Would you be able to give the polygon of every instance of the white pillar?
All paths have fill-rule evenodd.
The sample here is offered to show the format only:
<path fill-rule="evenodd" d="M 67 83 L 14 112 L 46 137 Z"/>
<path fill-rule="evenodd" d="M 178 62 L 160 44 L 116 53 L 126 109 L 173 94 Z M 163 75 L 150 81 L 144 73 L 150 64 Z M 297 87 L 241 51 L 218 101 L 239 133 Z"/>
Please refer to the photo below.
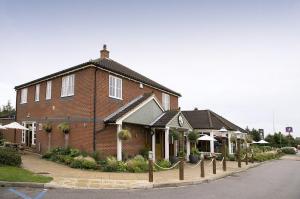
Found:
<path fill-rule="evenodd" d="M 210 141 L 210 152 L 213 153 L 214 153 L 214 141 L 212 141 L 214 140 Z M 214 138 L 214 134 L 212 130 L 210 133 L 210 135 L 213 139 Z"/>
<path fill-rule="evenodd" d="M 155 132 L 153 132 L 152 139 L 152 145 L 153 159 L 154 163 L 155 161 L 155 146 L 156 142 L 155 139 L 156 141 L 155 136 Z"/>
<path fill-rule="evenodd" d="M 165 132 L 165 151 L 164 149 L 165 153 L 165 160 L 169 160 L 169 127 L 166 127 Z"/>
<path fill-rule="evenodd" d="M 122 130 L 122 126 L 123 125 L 119 124 L 117 126 L 117 159 L 118 161 L 122 161 L 122 142 L 118 135 L 118 133 Z"/>
<path fill-rule="evenodd" d="M 228 153 L 231 154 L 232 154 L 232 147 L 231 138 L 231 134 L 232 133 L 228 132 Z"/>
<path fill-rule="evenodd" d="M 186 156 L 186 160 L 189 160 L 190 150 L 190 142 L 188 138 L 187 136 L 187 138 L 186 141 L 187 139 L 186 144 L 186 153 L 187 151 Z M 187 134 L 188 136 L 188 131 Z"/>

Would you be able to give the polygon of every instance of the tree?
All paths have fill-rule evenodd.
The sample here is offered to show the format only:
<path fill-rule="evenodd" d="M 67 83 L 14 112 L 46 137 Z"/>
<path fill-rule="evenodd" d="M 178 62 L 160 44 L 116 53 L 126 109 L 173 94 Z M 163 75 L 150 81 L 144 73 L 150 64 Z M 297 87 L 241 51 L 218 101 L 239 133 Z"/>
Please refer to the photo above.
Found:
<path fill-rule="evenodd" d="M 260 134 L 258 130 L 253 128 L 252 130 L 249 130 L 248 126 L 246 129 L 252 137 L 254 141 L 258 141 L 262 139 L 261 138 Z"/>
<path fill-rule="evenodd" d="M 2 106 L 2 108 L 0 108 L 0 116 L 6 116 L 15 115 L 15 111 L 16 112 L 14 108 L 12 106 L 10 101 L 8 101 L 7 104 Z"/>

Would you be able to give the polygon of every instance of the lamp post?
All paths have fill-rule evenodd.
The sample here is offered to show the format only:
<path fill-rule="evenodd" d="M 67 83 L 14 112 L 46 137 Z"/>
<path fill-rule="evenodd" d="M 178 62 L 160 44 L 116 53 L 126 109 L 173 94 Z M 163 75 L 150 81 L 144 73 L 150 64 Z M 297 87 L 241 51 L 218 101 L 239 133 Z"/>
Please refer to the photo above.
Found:
<path fill-rule="evenodd" d="M 222 138 L 222 152 L 223 158 L 224 158 L 222 163 L 223 167 L 223 171 L 226 171 L 226 152 L 227 154 L 226 147 L 227 149 L 226 144 L 227 137 L 226 133 L 227 135 L 227 130 L 223 127 L 218 131 L 221 132 Z"/>
<path fill-rule="evenodd" d="M 241 145 L 240 147 L 241 143 L 241 132 L 237 131 L 236 133 L 237 139 L 237 153 L 238 165 L 239 169 L 241 166 L 241 159 L 240 155 L 241 151 Z"/>

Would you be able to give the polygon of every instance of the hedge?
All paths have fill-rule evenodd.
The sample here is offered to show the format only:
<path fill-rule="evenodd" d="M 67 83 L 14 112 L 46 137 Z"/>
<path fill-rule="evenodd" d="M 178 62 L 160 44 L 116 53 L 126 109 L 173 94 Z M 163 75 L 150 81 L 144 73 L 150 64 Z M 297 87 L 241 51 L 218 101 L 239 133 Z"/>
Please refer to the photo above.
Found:
<path fill-rule="evenodd" d="M 22 163 L 21 156 L 16 150 L 10 148 L 6 148 L 6 147 L 4 148 L 0 148 L 0 165 L 17 166 L 18 168 L 21 164 Z"/>

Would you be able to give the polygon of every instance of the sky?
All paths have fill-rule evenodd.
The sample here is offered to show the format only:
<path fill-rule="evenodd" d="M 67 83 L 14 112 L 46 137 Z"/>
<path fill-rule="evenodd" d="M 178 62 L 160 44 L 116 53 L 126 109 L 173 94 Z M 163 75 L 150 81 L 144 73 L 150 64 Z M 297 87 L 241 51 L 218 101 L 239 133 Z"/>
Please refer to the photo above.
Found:
<path fill-rule="evenodd" d="M 293 135 L 300 136 L 300 77 L 300 1 L 283 0 L 221 1 L 147 1 L 143 0 L 131 1 L 74 1 L 68 0 L 38 1 L 26 0 L 28 1 L 0 0 L 0 106 L 9 100 L 15 105 L 15 86 L 98 57 L 103 44 L 107 44 L 111 58 L 152 79 L 182 94 L 179 103 L 181 109 L 210 109 L 242 127 L 263 128 L 266 134 L 273 133 L 273 129 L 284 132 L 286 126 L 291 126 L 295 129 Z"/>

